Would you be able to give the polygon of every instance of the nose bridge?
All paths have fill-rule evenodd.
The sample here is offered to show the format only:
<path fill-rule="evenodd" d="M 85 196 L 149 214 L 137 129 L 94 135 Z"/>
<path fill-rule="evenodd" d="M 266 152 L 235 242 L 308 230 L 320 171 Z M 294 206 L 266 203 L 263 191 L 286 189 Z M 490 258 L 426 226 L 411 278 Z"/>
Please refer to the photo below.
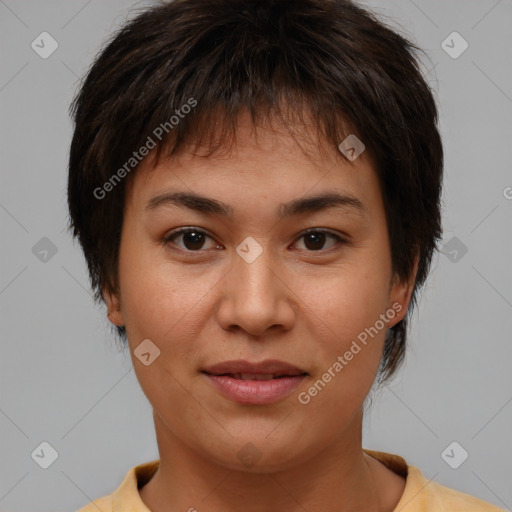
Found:
<path fill-rule="evenodd" d="M 243 242 L 237 249 L 238 258 L 235 258 L 233 271 L 236 287 L 235 285 L 237 295 L 246 296 L 245 303 L 251 303 L 260 307 L 266 307 L 270 310 L 273 306 L 273 303 L 276 299 L 275 294 L 279 292 L 275 274 L 271 269 L 274 264 L 270 248 L 264 248 L 253 239 Z"/>
<path fill-rule="evenodd" d="M 248 245 L 240 244 L 235 255 L 232 268 L 226 277 L 228 281 L 219 314 L 219 320 L 225 329 L 237 326 L 252 334 L 261 334 L 270 327 L 277 325 L 289 329 L 293 318 L 293 312 L 288 300 L 286 288 L 276 274 L 277 263 L 271 251 L 249 241 Z"/>

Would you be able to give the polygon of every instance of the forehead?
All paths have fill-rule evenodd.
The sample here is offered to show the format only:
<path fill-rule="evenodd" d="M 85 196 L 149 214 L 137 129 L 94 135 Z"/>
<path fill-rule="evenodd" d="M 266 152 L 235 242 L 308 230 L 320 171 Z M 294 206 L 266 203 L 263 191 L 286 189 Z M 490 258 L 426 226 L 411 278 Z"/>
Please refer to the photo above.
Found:
<path fill-rule="evenodd" d="M 204 195 L 239 196 L 251 191 L 281 200 L 286 196 L 297 197 L 319 188 L 324 190 L 338 188 L 342 193 L 361 194 L 379 185 L 370 153 L 365 152 L 352 163 L 344 159 L 339 150 L 328 145 L 327 141 L 308 125 L 286 125 L 275 120 L 255 127 L 249 115 L 245 114 L 239 117 L 233 140 L 211 152 L 209 147 L 191 145 L 178 155 L 162 158 L 158 161 L 148 156 L 141 163 L 127 183 L 126 202 L 146 203 L 151 196 L 170 188 L 178 188 L 184 192 L 200 193 Z"/>

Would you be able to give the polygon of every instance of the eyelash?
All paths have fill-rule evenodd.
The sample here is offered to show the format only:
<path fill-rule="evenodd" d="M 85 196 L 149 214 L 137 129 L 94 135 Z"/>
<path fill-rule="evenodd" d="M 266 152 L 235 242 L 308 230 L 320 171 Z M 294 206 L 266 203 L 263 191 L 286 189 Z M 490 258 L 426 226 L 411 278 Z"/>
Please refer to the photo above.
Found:
<path fill-rule="evenodd" d="M 205 231 L 199 228 L 189 227 L 181 228 L 167 235 L 163 239 L 163 243 L 166 245 L 170 243 L 181 235 L 192 232 L 201 234 L 214 240 L 215 239 Z M 294 243 L 309 234 L 316 233 L 325 234 L 330 237 L 334 238 L 337 244 L 345 245 L 349 243 L 347 240 L 339 235 L 327 230 L 313 228 L 305 231 L 300 234 Z M 333 249 L 335 247 L 331 247 L 327 249 L 313 250 L 305 250 L 310 253 L 324 253 Z M 203 249 L 195 250 L 197 251 L 185 249 L 180 247 L 179 250 L 188 253 L 200 253 L 204 251 Z"/>

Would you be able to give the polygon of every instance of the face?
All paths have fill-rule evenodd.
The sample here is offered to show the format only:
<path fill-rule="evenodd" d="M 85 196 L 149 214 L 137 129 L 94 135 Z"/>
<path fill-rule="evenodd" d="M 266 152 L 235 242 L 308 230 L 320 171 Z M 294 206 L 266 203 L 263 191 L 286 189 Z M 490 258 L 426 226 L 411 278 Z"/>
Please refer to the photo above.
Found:
<path fill-rule="evenodd" d="M 119 261 L 119 295 L 105 295 L 112 323 L 125 325 L 136 376 L 154 411 L 157 436 L 175 445 L 189 446 L 205 460 L 228 467 L 256 471 L 285 469 L 313 458 L 329 447 L 340 447 L 359 441 L 362 405 L 378 371 L 386 330 L 405 316 L 413 282 L 398 282 L 392 276 L 390 249 L 383 202 L 376 172 L 369 157 L 364 153 L 350 163 L 311 144 L 307 156 L 285 130 L 258 128 L 257 134 L 247 119 L 241 116 L 235 145 L 227 152 L 205 157 L 186 154 L 151 165 L 144 160 L 127 187 Z M 246 455 L 259 460 L 250 468 L 244 459 Z M 234 366 L 211 368 L 216 364 L 235 361 Z M 239 368 L 240 361 L 264 366 Z"/>

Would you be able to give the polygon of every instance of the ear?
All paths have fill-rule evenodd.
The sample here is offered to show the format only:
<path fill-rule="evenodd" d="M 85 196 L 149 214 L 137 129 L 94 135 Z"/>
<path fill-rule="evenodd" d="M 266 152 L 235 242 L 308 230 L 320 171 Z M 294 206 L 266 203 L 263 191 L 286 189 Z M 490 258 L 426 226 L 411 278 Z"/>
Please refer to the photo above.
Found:
<path fill-rule="evenodd" d="M 113 324 L 117 326 L 124 326 L 124 319 L 121 310 L 120 305 L 120 301 L 117 295 L 111 292 L 106 289 L 104 289 L 102 293 L 105 302 L 107 306 L 108 313 L 107 314 L 109 321 Z"/>
<path fill-rule="evenodd" d="M 390 302 L 387 306 L 397 312 L 397 313 L 393 320 L 389 322 L 388 328 L 392 327 L 402 320 L 406 315 L 416 279 L 419 260 L 419 254 L 417 254 L 415 258 L 411 275 L 406 280 L 399 280 L 398 276 L 394 275 L 392 279 L 390 297 Z"/>

